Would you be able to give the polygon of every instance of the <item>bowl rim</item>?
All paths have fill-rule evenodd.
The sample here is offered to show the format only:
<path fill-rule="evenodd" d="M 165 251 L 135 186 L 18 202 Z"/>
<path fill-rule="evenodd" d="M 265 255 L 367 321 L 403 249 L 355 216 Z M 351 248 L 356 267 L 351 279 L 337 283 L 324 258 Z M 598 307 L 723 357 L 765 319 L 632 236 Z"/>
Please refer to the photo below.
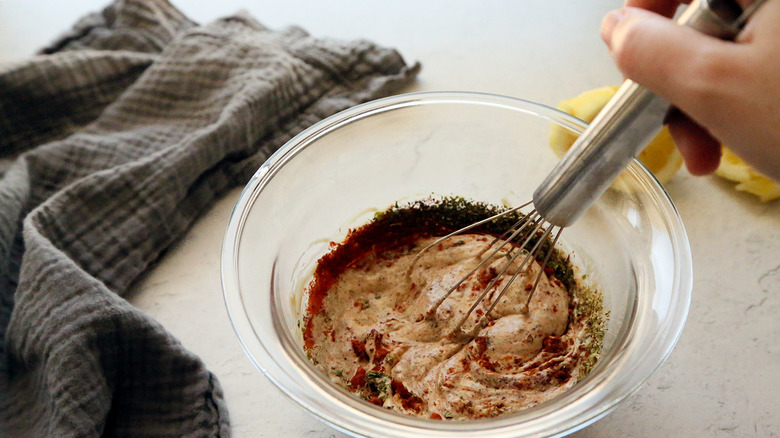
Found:
<path fill-rule="evenodd" d="M 585 406 L 594 396 L 587 386 L 601 388 L 607 383 L 585 379 L 576 386 L 585 385 L 581 396 L 553 409 L 546 403 L 533 408 L 538 414 L 529 421 L 519 422 L 514 417 L 527 415 L 527 410 L 493 419 L 487 428 L 482 420 L 462 422 L 444 422 L 405 416 L 368 405 L 349 394 L 315 386 L 317 382 L 290 382 L 301 377 L 290 375 L 278 358 L 265 345 L 249 319 L 238 282 L 238 255 L 241 233 L 251 207 L 268 181 L 301 151 L 321 137 L 348 123 L 383 112 L 408 106 L 436 104 L 475 104 L 510 109 L 542 118 L 577 132 L 582 132 L 587 126 L 586 122 L 552 107 L 527 100 L 494 94 L 462 91 L 426 91 L 401 94 L 366 102 L 341 111 L 314 124 L 291 139 L 268 158 L 253 175 L 240 194 L 227 225 L 221 253 L 221 278 L 223 297 L 231 324 L 242 348 L 251 362 L 285 394 L 312 415 L 334 428 L 353 436 L 370 436 L 373 431 L 382 431 L 385 436 L 405 436 L 415 433 L 426 433 L 432 436 L 451 436 L 463 433 L 467 436 L 494 436 L 498 437 L 531 436 L 561 436 L 583 428 L 608 414 L 621 402 L 637 391 L 668 357 L 681 335 L 690 305 L 692 286 L 692 266 L 690 248 L 681 218 L 669 195 L 649 170 L 636 160 L 628 167 L 631 174 L 646 186 L 663 205 L 664 218 L 670 229 L 671 246 L 676 259 L 670 312 L 674 315 L 652 341 L 661 348 L 637 352 L 644 357 L 633 372 L 610 377 L 620 391 L 612 390 L 607 403 Z M 338 403 L 349 416 L 335 415 L 328 403 Z M 314 391 L 317 395 L 303 395 L 301 390 Z M 555 399 L 565 399 L 571 390 Z M 321 397 L 324 401 L 317 402 L 314 397 Z M 533 434 L 527 434 L 529 426 Z"/>

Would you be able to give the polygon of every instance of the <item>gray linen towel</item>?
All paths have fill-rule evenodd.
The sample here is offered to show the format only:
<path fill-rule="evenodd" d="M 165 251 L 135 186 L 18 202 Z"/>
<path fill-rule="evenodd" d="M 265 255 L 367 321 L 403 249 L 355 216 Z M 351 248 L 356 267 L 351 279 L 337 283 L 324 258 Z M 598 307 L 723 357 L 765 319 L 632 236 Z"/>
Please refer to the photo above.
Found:
<path fill-rule="evenodd" d="M 230 436 L 227 412 L 218 380 L 162 326 L 123 300 L 122 294 L 225 190 L 244 183 L 265 158 L 294 134 L 322 118 L 363 101 L 393 93 L 414 80 L 420 65 L 407 66 L 397 52 L 363 41 L 343 42 L 313 38 L 297 27 L 273 32 L 243 13 L 199 27 L 163 0 L 120 0 L 78 22 L 71 31 L 39 55 L 20 63 L 0 67 L 0 312 L 0 436 L 25 437 L 124 436 Z"/>

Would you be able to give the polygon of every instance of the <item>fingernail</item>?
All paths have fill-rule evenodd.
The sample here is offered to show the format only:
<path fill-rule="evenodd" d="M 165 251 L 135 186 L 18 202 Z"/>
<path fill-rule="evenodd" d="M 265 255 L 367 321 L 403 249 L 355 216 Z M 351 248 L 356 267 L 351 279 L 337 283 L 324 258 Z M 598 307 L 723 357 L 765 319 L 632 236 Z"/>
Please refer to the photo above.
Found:
<path fill-rule="evenodd" d="M 601 28 L 601 36 L 602 40 L 606 43 L 608 47 L 611 47 L 611 42 L 612 34 L 615 28 L 620 21 L 622 21 L 626 14 L 625 9 L 621 8 L 610 12 L 606 15 L 602 21 Z"/>

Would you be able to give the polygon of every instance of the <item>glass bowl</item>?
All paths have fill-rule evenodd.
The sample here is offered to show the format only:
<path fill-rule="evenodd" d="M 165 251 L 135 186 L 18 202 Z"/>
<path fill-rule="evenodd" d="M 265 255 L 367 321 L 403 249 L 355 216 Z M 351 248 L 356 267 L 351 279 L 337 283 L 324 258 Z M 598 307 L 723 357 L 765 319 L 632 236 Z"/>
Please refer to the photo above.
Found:
<path fill-rule="evenodd" d="M 222 282 L 227 309 L 238 338 L 251 361 L 289 397 L 318 419 L 353 436 L 484 437 L 559 436 L 575 431 L 603 417 L 642 385 L 670 354 L 683 328 L 690 302 L 692 272 L 690 250 L 684 227 L 666 191 L 640 163 L 634 161 L 619 179 L 576 223 L 564 230 L 561 241 L 591 285 L 602 292 L 609 317 L 601 360 L 586 378 L 557 398 L 518 413 L 482 420 L 460 421 L 429 420 L 395 413 L 361 400 L 334 385 L 311 365 L 303 353 L 300 323 L 305 304 L 302 295 L 319 257 L 329 250 L 329 241 L 341 242 L 347 231 L 370 220 L 375 212 L 400 202 L 435 196 L 456 196 L 496 204 L 518 205 L 531 199 L 533 191 L 558 160 L 548 145 L 548 136 L 554 124 L 578 134 L 587 126 L 584 122 L 547 106 L 503 96 L 457 92 L 436 92 L 399 95 L 356 106 L 319 122 L 289 141 L 260 167 L 241 194 L 228 225 L 222 256 Z"/>

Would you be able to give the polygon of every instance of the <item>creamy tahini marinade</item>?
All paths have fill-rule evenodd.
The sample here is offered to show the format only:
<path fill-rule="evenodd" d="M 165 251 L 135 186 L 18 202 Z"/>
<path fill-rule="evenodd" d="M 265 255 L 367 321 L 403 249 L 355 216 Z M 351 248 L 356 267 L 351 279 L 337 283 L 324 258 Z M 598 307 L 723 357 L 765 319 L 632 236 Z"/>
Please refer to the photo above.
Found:
<path fill-rule="evenodd" d="M 320 260 L 313 280 L 308 289 L 308 310 L 304 320 L 304 343 L 308 358 L 337 384 L 369 402 L 407 414 L 436 419 L 475 419 L 513 412 L 539 404 L 569 389 L 592 368 L 601 344 L 603 320 L 599 297 L 573 280 L 571 268 L 558 256 L 543 274 L 527 310 L 526 305 L 530 289 L 541 267 L 536 261 L 517 278 L 486 319 L 482 318 L 504 283 L 515 270 L 513 265 L 465 321 L 464 315 L 509 259 L 501 253 L 440 302 L 447 290 L 476 266 L 484 249 L 494 240 L 488 231 L 452 237 L 425 252 L 412 264 L 420 250 L 458 224 L 442 223 L 441 218 L 451 213 L 452 205 L 436 204 L 434 209 L 421 209 L 419 205 L 395 210 L 395 217 L 383 217 L 355 231 Z"/>

